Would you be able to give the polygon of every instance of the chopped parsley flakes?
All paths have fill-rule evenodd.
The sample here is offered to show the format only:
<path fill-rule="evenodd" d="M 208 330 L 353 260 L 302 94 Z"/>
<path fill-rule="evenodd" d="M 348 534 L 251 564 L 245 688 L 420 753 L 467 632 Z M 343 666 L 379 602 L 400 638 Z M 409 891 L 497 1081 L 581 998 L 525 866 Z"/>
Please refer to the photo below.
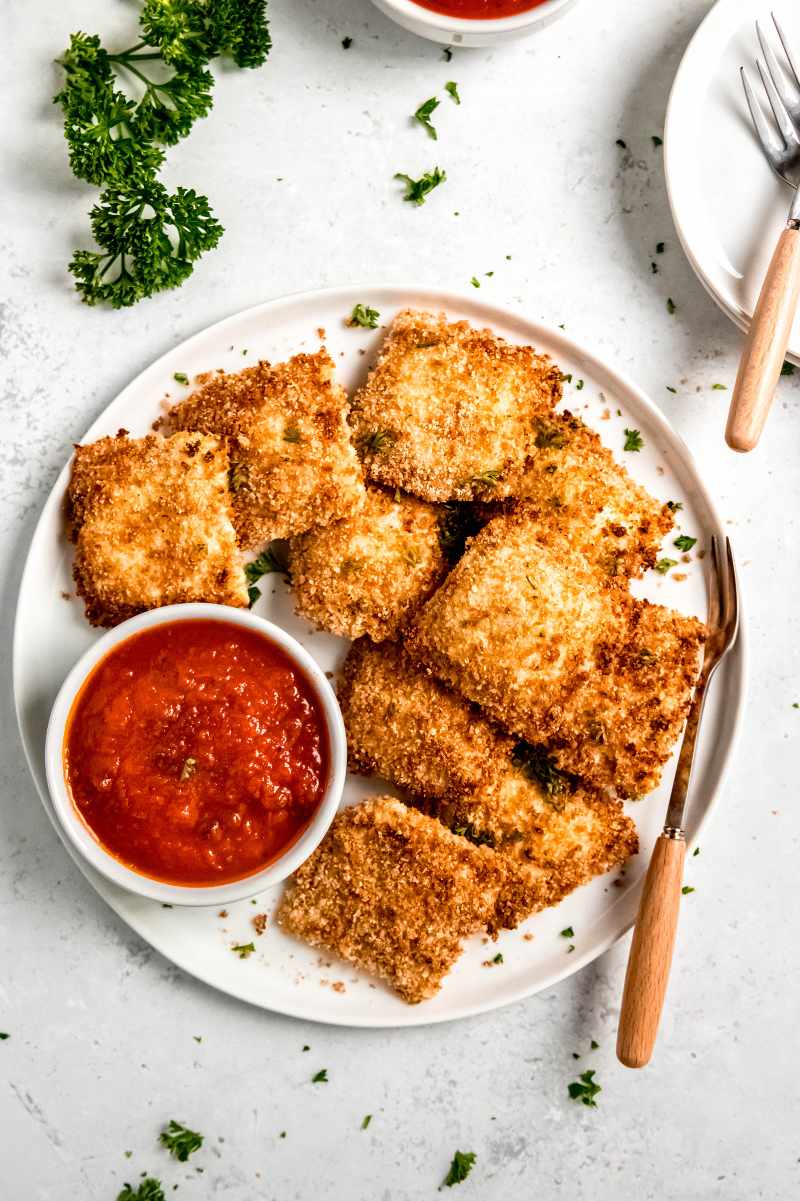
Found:
<path fill-rule="evenodd" d="M 791 363 L 785 360 L 780 371 L 781 376 L 792 376 L 795 372 L 795 366 Z"/>
<path fill-rule="evenodd" d="M 697 543 L 697 538 L 686 535 L 681 535 L 674 540 L 674 545 L 681 551 L 687 552 Z"/>
<path fill-rule="evenodd" d="M 406 190 L 402 200 L 419 205 L 423 205 L 428 194 L 446 180 L 446 172 L 436 167 L 423 174 L 418 180 L 412 179 L 409 175 L 402 173 L 395 173 L 394 178 L 406 183 Z"/>
<path fill-rule="evenodd" d="M 656 562 L 654 569 L 658 574 L 666 575 L 672 567 L 677 566 L 677 561 L 671 559 L 667 557 L 663 557 Z"/>
<path fill-rule="evenodd" d="M 182 372 L 175 372 L 173 375 L 173 379 L 178 383 L 184 385 L 189 385 L 189 378 L 187 374 Z"/>
<path fill-rule="evenodd" d="M 311 1082 L 314 1083 L 327 1083 L 328 1081 L 327 1069 L 322 1069 L 313 1074 Z"/>
<path fill-rule="evenodd" d="M 461 104 L 460 98 L 458 90 L 458 85 L 453 81 L 449 81 L 445 83 L 444 88 L 448 94 L 457 105 Z"/>
<path fill-rule="evenodd" d="M 279 573 L 289 580 L 289 572 L 285 549 L 276 541 L 270 544 L 268 548 L 244 567 L 245 574 L 248 584 L 248 592 L 250 608 L 261 597 L 261 590 L 255 586 L 264 574 Z M 288 441 L 294 441 L 293 437 L 288 439 L 284 434 L 284 439 Z"/>
<path fill-rule="evenodd" d="M 134 1192 L 132 1185 L 126 1182 L 117 1197 L 117 1201 L 166 1201 L 161 1182 L 151 1177 L 145 1177 Z"/>
<path fill-rule="evenodd" d="M 175 1158 L 181 1162 L 186 1162 L 191 1154 L 200 1149 L 204 1140 L 202 1135 L 171 1119 L 167 1128 L 160 1133 L 159 1140 L 162 1145 L 166 1147 Z"/>
<path fill-rule="evenodd" d="M 622 149 L 627 149 L 627 144 L 622 138 L 617 139 L 615 144 Z"/>
<path fill-rule="evenodd" d="M 675 313 L 677 307 L 671 297 L 667 298 L 666 306 L 667 310 L 670 315 Z"/>
<path fill-rule="evenodd" d="M 255 946 L 253 942 L 245 944 L 235 945 L 230 949 L 235 953 L 237 953 L 240 959 L 247 959 L 255 950 Z"/>
<path fill-rule="evenodd" d="M 10 1038 L 10 1034 L 6 1032 L 0 1032 L 0 1041 L 4 1041 L 9 1039 Z"/>
<path fill-rule="evenodd" d="M 570 925 L 562 930 L 559 935 L 564 938 L 574 938 L 574 928 Z"/>
<path fill-rule="evenodd" d="M 644 441 L 639 430 L 624 428 L 625 440 L 623 450 L 630 452 L 640 452 L 644 445 Z"/>
<path fill-rule="evenodd" d="M 695 888 L 688 885 L 684 885 L 681 890 L 682 895 L 687 895 L 694 892 Z"/>
<path fill-rule="evenodd" d="M 431 116 L 441 102 L 435 97 L 431 97 L 420 105 L 413 115 L 413 119 L 420 123 L 432 139 L 437 140 L 438 136 L 437 132 L 431 121 Z"/>
<path fill-rule="evenodd" d="M 661 137 L 656 135 L 651 135 L 651 140 L 655 149 L 663 145 L 663 141 Z"/>
<path fill-rule="evenodd" d="M 476 1159 L 476 1154 L 472 1152 L 462 1152 L 457 1150 L 454 1155 L 447 1174 L 441 1187 L 451 1187 L 465 1180 L 474 1166 Z"/>
<path fill-rule="evenodd" d="M 665 250 L 665 242 L 660 242 L 656 244 L 656 254 L 663 254 Z"/>
<path fill-rule="evenodd" d="M 378 429 L 365 434 L 360 440 L 360 446 L 362 452 L 379 453 L 392 448 L 396 442 L 396 436 L 391 430 L 382 430 Z"/>
<path fill-rule="evenodd" d="M 479 281 L 476 276 L 472 276 L 470 281 L 472 286 L 475 288 L 480 288 L 481 285 Z"/>
<path fill-rule="evenodd" d="M 595 1070 L 591 1069 L 581 1073 L 578 1081 L 573 1082 L 568 1085 L 568 1093 L 570 1098 L 590 1107 L 598 1107 L 595 1098 L 602 1089 L 594 1080 Z"/>
<path fill-rule="evenodd" d="M 359 326 L 365 328 L 376 328 L 378 323 L 378 319 L 380 315 L 379 311 L 361 304 L 356 304 L 353 309 L 348 321 L 348 325 L 352 327 Z"/>
<path fill-rule="evenodd" d="M 353 42 L 353 37 L 347 36 L 342 39 L 341 43 L 342 47 L 346 50 L 352 46 Z"/>
<path fill-rule="evenodd" d="M 713 383 L 712 386 L 712 390 L 727 390 L 727 386 L 721 383 Z"/>
<path fill-rule="evenodd" d="M 366 1114 L 362 1120 L 360 1128 L 362 1130 L 366 1130 L 369 1126 L 371 1122 L 372 1118 L 372 1114 Z"/>

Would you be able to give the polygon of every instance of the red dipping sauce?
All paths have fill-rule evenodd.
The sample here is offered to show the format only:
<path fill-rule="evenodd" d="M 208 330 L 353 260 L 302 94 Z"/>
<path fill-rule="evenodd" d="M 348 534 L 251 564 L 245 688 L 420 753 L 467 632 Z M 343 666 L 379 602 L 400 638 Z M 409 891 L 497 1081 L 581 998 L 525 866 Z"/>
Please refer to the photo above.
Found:
<path fill-rule="evenodd" d="M 514 16 L 531 10 L 542 4 L 546 0 L 414 0 L 420 7 L 452 17 L 463 19 L 483 19 L 490 20 Z"/>
<path fill-rule="evenodd" d="M 66 727 L 63 752 L 66 781 L 76 809 L 99 842 L 128 868 L 165 882 L 201 886 L 240 880 L 268 865 L 303 833 L 323 799 L 329 771 L 329 749 L 324 714 L 312 685 L 281 648 L 260 634 L 232 623 L 201 619 L 167 623 L 142 631 L 115 647 L 92 671 L 75 700 Z"/>

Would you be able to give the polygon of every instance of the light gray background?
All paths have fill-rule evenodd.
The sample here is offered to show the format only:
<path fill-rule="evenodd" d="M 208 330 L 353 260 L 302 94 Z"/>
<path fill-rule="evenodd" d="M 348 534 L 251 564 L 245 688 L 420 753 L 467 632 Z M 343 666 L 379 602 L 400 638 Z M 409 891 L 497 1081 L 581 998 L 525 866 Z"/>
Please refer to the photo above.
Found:
<path fill-rule="evenodd" d="M 132 21 L 130 5 L 63 0 L 58 5 L 5 2 L 2 392 L 2 756 L 0 788 L 0 1029 L 12 1035 L 0 1045 L 0 1196 L 28 1201 L 113 1201 L 122 1181 L 148 1168 L 188 1199 L 400 1201 L 434 1196 L 455 1148 L 477 1152 L 477 1166 L 458 1197 L 682 1201 L 789 1197 L 800 1186 L 797 1031 L 800 916 L 797 908 L 798 580 L 796 511 L 800 497 L 800 376 L 783 382 L 761 451 L 744 459 L 725 450 L 721 436 L 729 394 L 710 387 L 733 382 L 741 338 L 697 283 L 675 240 L 654 133 L 660 135 L 671 77 L 708 0 L 588 0 L 536 38 L 499 51 L 457 52 L 448 67 L 436 47 L 400 32 L 363 0 L 272 0 L 274 52 L 261 72 L 220 71 L 214 113 L 169 155 L 168 178 L 206 191 L 229 232 L 184 288 L 120 313 L 80 306 L 63 269 L 73 246 L 84 243 L 91 190 L 68 174 L 57 111 L 49 103 L 59 75 L 51 64 L 73 30 L 120 32 Z M 746 590 L 752 649 L 752 685 L 745 733 L 719 816 L 687 874 L 696 891 L 684 902 L 679 951 L 660 1044 L 653 1065 L 638 1075 L 618 1066 L 613 1051 L 626 944 L 556 989 L 491 1016 L 426 1030 L 372 1033 L 315 1027 L 251 1009 L 190 980 L 140 942 L 95 896 L 56 841 L 29 779 L 16 733 L 10 690 L 10 629 L 22 562 L 42 502 L 72 443 L 125 383 L 169 346 L 235 310 L 290 291 L 369 280 L 467 288 L 472 274 L 482 277 L 481 298 L 516 305 L 586 341 L 648 389 L 695 452 L 735 540 Z M 184 1167 L 156 1147 L 158 1129 L 173 1116 L 206 1133 L 207 1147 Z M 393 172 L 418 173 L 438 162 L 448 181 L 420 210 L 401 203 Z M 435 144 L 407 116 L 449 78 L 459 82 L 463 105 L 442 101 Z M 568 1101 L 566 1082 L 593 1065 L 603 1088 L 596 1111 Z M 649 269 L 656 241 L 668 243 L 656 276 Z M 312 1087 L 309 1076 L 323 1066 L 331 1082 Z"/>

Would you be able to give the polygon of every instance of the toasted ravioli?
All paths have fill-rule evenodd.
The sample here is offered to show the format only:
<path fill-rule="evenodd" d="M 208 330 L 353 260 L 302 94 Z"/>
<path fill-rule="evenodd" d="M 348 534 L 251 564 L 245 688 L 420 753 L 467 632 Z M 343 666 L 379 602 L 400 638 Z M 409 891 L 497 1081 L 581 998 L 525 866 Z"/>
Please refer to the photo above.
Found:
<path fill-rule="evenodd" d="M 349 436 L 346 392 L 333 380 L 333 361 L 323 348 L 314 355 L 300 354 L 275 367 L 264 361 L 233 375 L 221 372 L 207 376 L 199 389 L 171 410 L 166 420 L 172 429 L 197 430 L 229 438 L 234 518 L 240 545 L 247 550 L 273 539 L 289 537 L 346 515 L 361 503 L 363 496 L 361 470 Z"/>
<path fill-rule="evenodd" d="M 559 767 L 600 788 L 613 789 L 622 797 L 640 797 L 655 787 L 684 720 L 697 673 L 704 627 L 698 620 L 637 599 L 605 580 L 580 556 L 568 551 L 559 537 L 549 542 L 536 521 L 536 509 L 522 503 L 513 513 L 495 518 L 480 532 L 442 586 L 418 613 L 405 643 L 415 658 L 493 717 L 504 729 L 532 743 L 548 745 Z"/>
<path fill-rule="evenodd" d="M 363 507 L 349 516 L 291 540 L 289 562 L 297 612 L 332 633 L 353 638 L 366 635 L 375 640 L 393 637 L 436 587 L 446 570 L 447 564 L 440 537 L 440 514 L 434 506 L 406 495 L 393 495 L 369 486 Z"/>
<path fill-rule="evenodd" d="M 398 644 L 376 646 L 363 641 L 354 644 L 345 663 L 339 698 L 347 732 L 350 768 L 365 773 L 376 773 L 421 799 L 415 801 L 455 832 L 489 846 L 508 859 L 513 870 L 498 902 L 498 924 L 513 925 L 530 914 L 558 902 L 576 887 L 624 862 L 638 847 L 636 829 L 618 801 L 603 797 L 554 769 L 542 752 L 502 734 L 472 705 L 414 665 Z"/>
<path fill-rule="evenodd" d="M 535 449 L 535 419 L 548 416 L 561 395 L 560 372 L 547 356 L 539 356 L 531 347 L 512 345 L 487 330 L 475 329 L 466 322 L 448 324 L 443 316 L 405 310 L 395 318 L 375 367 L 353 401 L 351 418 L 357 445 L 371 480 L 407 491 L 430 501 L 467 500 L 513 494 L 527 456 Z"/>
<path fill-rule="evenodd" d="M 660 543 L 674 525 L 670 507 L 656 500 L 619 464 L 594 431 L 567 411 L 537 421 L 535 447 L 517 489 L 517 497 L 531 501 L 538 510 L 535 520 L 543 531 L 562 537 L 566 545 L 584 557 L 604 575 L 624 585 L 629 578 L 640 576 L 657 561 Z"/>
<path fill-rule="evenodd" d="M 276 919 L 285 931 L 334 953 L 386 981 L 406 1002 L 416 1003 L 434 995 L 460 953 L 463 938 L 490 926 L 506 873 L 501 859 L 486 847 L 478 847 L 449 832 L 442 824 L 390 797 L 375 797 L 339 812 L 318 850 L 297 870 L 280 903 Z"/>
<path fill-rule="evenodd" d="M 89 445 L 76 447 L 68 496 L 71 535 L 76 545 L 73 572 L 79 594 L 85 601 L 87 619 L 95 626 L 112 626 L 144 610 L 174 603 L 204 601 L 243 607 L 248 603 L 246 581 L 236 542 L 228 488 L 228 456 L 224 443 L 215 437 L 184 433 L 167 438 L 153 435 L 133 440 L 123 430 L 115 437 L 107 437 Z"/>

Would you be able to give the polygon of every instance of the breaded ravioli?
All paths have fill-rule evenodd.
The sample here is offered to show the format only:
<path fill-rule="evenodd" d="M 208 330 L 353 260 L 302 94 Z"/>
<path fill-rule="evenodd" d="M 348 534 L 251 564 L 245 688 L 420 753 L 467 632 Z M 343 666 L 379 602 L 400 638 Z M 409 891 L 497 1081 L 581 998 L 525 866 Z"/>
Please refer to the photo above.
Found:
<path fill-rule="evenodd" d="M 285 538 L 342 517 L 360 505 L 363 495 L 361 471 L 349 434 L 346 393 L 333 379 L 333 361 L 323 348 L 314 355 L 300 354 L 275 367 L 264 361 L 235 374 L 219 372 L 205 377 L 199 389 L 171 410 L 166 420 L 172 429 L 198 430 L 228 437 L 230 445 L 234 518 L 241 547 L 250 549 L 277 538 Z"/>
<path fill-rule="evenodd" d="M 276 919 L 286 932 L 338 955 L 386 981 L 406 1002 L 416 1003 L 433 996 L 460 953 L 463 939 L 491 925 L 496 903 L 506 877 L 502 860 L 486 847 L 478 847 L 446 830 L 442 824 L 390 797 L 375 797 L 339 812 L 321 845 L 293 876 L 280 903 Z"/>
<path fill-rule="evenodd" d="M 112 626 L 144 610 L 174 603 L 204 601 L 244 607 L 248 604 L 247 585 L 234 530 L 228 484 L 229 461 L 224 441 L 198 433 L 180 433 L 166 439 L 155 435 L 133 440 L 122 430 L 116 437 L 107 437 L 89 445 L 76 447 L 68 496 L 71 535 L 76 545 L 73 572 L 79 594 L 85 601 L 87 619 L 95 626 Z"/>
<path fill-rule="evenodd" d="M 405 643 L 414 658 L 486 711 L 504 729 L 535 744 L 546 744 L 559 767 L 598 787 L 616 790 L 623 797 L 640 797 L 655 787 L 685 718 L 697 673 L 704 628 L 698 620 L 634 598 L 599 574 L 557 536 L 549 541 L 536 521 L 536 509 L 521 503 L 512 513 L 494 518 L 476 537 L 446 580 L 416 617 Z"/>
<path fill-rule="evenodd" d="M 624 862 L 638 848 L 636 829 L 618 801 L 604 797 L 555 769 L 543 752 L 502 734 L 472 705 L 417 667 L 398 644 L 373 645 L 363 640 L 354 644 L 345 662 L 339 698 L 346 729 L 351 769 L 367 774 L 375 773 L 410 792 L 423 806 L 455 832 L 494 849 L 514 866 L 498 904 L 498 924 L 511 925 L 542 908 L 556 904 L 576 887 Z"/>
<path fill-rule="evenodd" d="M 517 490 L 517 497 L 531 501 L 538 509 L 536 520 L 542 530 L 562 537 L 566 545 L 584 557 L 602 573 L 624 585 L 632 577 L 640 576 L 657 561 L 660 543 L 673 526 L 673 516 L 667 504 L 657 501 L 619 464 L 594 431 L 567 411 L 537 420 L 535 446 Z"/>
<path fill-rule="evenodd" d="M 547 356 L 538 355 L 531 347 L 510 344 L 488 330 L 474 328 L 464 321 L 448 324 L 443 316 L 408 310 L 396 316 L 374 368 L 353 401 L 351 419 L 358 449 L 372 481 L 402 489 L 429 501 L 469 500 L 513 494 L 525 460 L 535 447 L 535 420 L 549 415 L 561 394 L 561 373 Z"/>
<path fill-rule="evenodd" d="M 365 635 L 375 640 L 394 637 L 411 615 L 433 591 L 448 568 L 441 537 L 441 512 L 435 507 L 407 495 L 389 493 L 374 487 L 367 487 L 364 505 L 351 515 L 290 540 L 289 564 L 297 612 L 331 633 L 354 638 Z"/>

